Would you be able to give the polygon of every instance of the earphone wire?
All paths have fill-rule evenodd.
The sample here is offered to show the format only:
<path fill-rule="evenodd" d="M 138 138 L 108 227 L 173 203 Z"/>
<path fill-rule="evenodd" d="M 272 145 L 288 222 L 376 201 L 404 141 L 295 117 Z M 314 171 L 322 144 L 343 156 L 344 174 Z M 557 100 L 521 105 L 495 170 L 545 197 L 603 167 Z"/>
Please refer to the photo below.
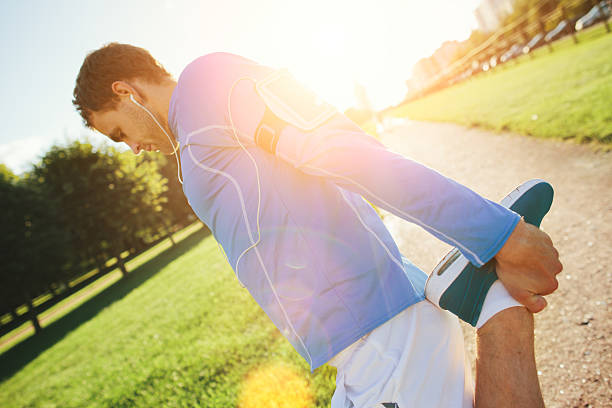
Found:
<path fill-rule="evenodd" d="M 240 279 L 238 273 L 238 264 L 241 257 L 248 251 L 253 248 L 255 248 L 261 239 L 260 225 L 259 222 L 260 216 L 261 190 L 259 172 L 258 167 L 254 158 L 248 151 L 240 141 L 233 122 L 231 114 L 231 98 L 233 90 L 237 83 L 244 79 L 248 79 L 256 84 L 258 82 L 254 79 L 249 77 L 240 77 L 233 83 L 228 96 L 228 114 L 231 126 L 236 140 L 241 147 L 250 158 L 255 166 L 258 191 L 258 198 L 256 222 L 258 236 L 257 241 L 241 253 L 236 262 L 235 272 L 239 281 Z M 297 332 L 290 319 L 277 293 L 260 256 L 257 254 L 262 265 L 263 270 L 273 293 L 286 320 L 288 325 L 301 344 L 308 357 L 308 360 L 311 366 L 313 361 L 309 351 L 301 337 Z"/>
<path fill-rule="evenodd" d="M 255 248 L 255 252 L 271 289 L 289 327 L 295 336 L 300 342 L 304 350 L 308 357 L 307 360 L 312 366 L 312 358 L 309 351 L 300 335 L 298 334 L 289 317 L 283 305 L 259 253 L 255 247 L 260 243 L 261 239 L 260 223 L 261 189 L 259 171 L 257 164 L 254 158 L 251 154 L 241 142 L 234 125 L 231 113 L 231 98 L 234 88 L 239 81 L 247 79 L 257 84 L 255 79 L 248 77 L 242 77 L 235 80 L 230 89 L 228 97 L 228 114 L 232 131 L 237 142 L 254 164 L 258 191 L 258 197 L 256 221 L 258 236 L 256 242 L 253 242 L 253 237 L 250 231 L 249 221 L 245 210 L 240 187 L 231 176 L 218 170 L 207 167 L 195 159 L 190 148 L 190 137 L 193 133 L 189 134 L 186 139 L 185 147 L 196 165 L 206 170 L 223 174 L 235 183 L 243 208 L 243 213 L 250 240 L 253 244 L 247 248 L 239 255 L 234 268 L 235 273 L 238 280 L 243 287 L 247 287 L 241 281 L 238 268 L 240 259 L 251 249 Z M 217 245 L 230 265 L 231 263 L 217 240 Z M 212 125 L 201 129 L 202 130 L 207 130 L 216 126 Z"/>
<path fill-rule="evenodd" d="M 178 140 L 176 146 L 174 144 L 171 138 L 165 130 L 160 124 L 152 113 L 144 106 L 136 101 L 132 94 L 130 94 L 130 98 L 135 104 L 139 106 L 149 114 L 149 115 L 162 131 L 168 138 L 173 148 L 172 154 L 174 154 L 176 160 L 177 166 L 177 179 L 182 186 L 183 182 L 180 175 L 181 168 L 177 152 L 180 146 L 180 142 Z"/>
<path fill-rule="evenodd" d="M 260 223 L 259 225 L 260 215 L 261 193 L 260 178 L 258 168 L 256 161 L 246 148 L 240 141 L 234 125 L 231 113 L 231 98 L 234 88 L 238 82 L 246 79 L 256 83 L 255 79 L 248 77 L 241 77 L 234 81 L 228 95 L 228 114 L 232 131 L 237 142 L 254 164 L 258 191 L 258 196 L 256 218 L 257 233 L 258 237 L 255 243 L 254 243 L 240 254 L 236 262 L 235 269 L 236 275 L 239 276 L 238 271 L 238 264 L 243 255 L 251 249 L 257 246 L 261 240 Z"/>

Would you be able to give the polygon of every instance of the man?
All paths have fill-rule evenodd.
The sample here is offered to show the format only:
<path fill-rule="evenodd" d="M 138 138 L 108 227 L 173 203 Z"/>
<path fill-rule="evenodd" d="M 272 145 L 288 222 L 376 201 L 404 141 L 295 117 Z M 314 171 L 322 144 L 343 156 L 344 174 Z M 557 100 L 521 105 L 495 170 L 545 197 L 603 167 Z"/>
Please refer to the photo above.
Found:
<path fill-rule="evenodd" d="M 184 193 L 199 218 L 208 225 L 240 281 L 313 370 L 328 361 L 339 369 L 332 407 L 407 406 L 543 406 L 535 367 L 532 314 L 545 308 L 544 296 L 557 288 L 555 276 L 561 269 L 557 254 L 547 234 L 521 220 L 520 216 L 427 168 L 389 150 L 340 113 L 333 114 L 315 129 L 306 130 L 278 118 L 258 93 L 258 86 L 275 74 L 273 69 L 230 53 L 215 53 L 200 57 L 186 67 L 177 82 L 144 49 L 112 42 L 87 56 L 77 78 L 73 101 L 87 126 L 129 146 L 136 155 L 142 150 L 180 153 Z M 402 256 L 386 228 L 366 200 L 421 226 L 435 236 L 459 248 L 463 257 L 478 267 L 495 262 L 500 280 L 478 305 L 486 319 L 473 323 L 478 329 L 478 352 L 475 397 L 457 318 L 423 300 L 426 275 Z"/>

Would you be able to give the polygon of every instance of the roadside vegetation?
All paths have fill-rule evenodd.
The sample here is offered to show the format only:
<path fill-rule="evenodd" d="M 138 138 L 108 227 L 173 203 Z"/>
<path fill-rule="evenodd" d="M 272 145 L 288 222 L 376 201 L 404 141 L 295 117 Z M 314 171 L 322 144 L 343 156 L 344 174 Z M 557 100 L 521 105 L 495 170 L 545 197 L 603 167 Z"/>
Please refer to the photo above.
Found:
<path fill-rule="evenodd" d="M 163 155 L 146 154 L 137 156 L 127 152 L 121 153 L 111 147 L 95 146 L 88 142 L 73 141 L 65 145 L 54 145 L 25 173 L 17 175 L 0 162 L 0 224 L 3 228 L 0 243 L 3 250 L 0 255 L 0 338 L 31 325 L 37 332 L 41 331 L 41 318 L 58 303 L 62 303 L 96 280 L 102 279 L 116 267 L 126 276 L 128 272 L 125 263 L 167 237 L 173 243 L 173 234 L 196 219 L 188 205 L 176 176 L 176 166 Z M 1 339 L 0 350 L 4 347 L 7 339 Z"/>
<path fill-rule="evenodd" d="M 602 23 L 577 34 L 579 44 L 574 44 L 570 35 L 552 44 L 556 52 L 550 53 L 545 46 L 530 54 L 498 66 L 493 70 L 478 75 L 474 78 L 388 111 L 386 116 L 407 117 L 414 120 L 452 122 L 471 127 L 481 127 L 497 131 L 510 131 L 541 138 L 560 139 L 572 139 L 579 143 L 594 142 L 605 150 L 612 150 L 612 60 L 610 51 L 612 47 L 612 34 L 607 33 Z"/>
<path fill-rule="evenodd" d="M 30 337 L 0 355 L 0 406 L 5 407 L 234 407 L 267 406 L 286 407 L 328 407 L 334 387 L 335 369 L 326 365 L 311 374 L 308 366 L 272 324 L 245 289 L 241 288 L 215 242 L 204 228 L 160 254 L 144 254 L 130 273 L 43 330 L 39 335 Z"/>

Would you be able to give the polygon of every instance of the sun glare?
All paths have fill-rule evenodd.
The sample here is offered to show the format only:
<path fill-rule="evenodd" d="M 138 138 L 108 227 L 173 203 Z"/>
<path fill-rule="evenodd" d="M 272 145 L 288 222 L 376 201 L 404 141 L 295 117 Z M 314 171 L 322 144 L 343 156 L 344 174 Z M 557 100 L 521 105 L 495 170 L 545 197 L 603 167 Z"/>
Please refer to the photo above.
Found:
<path fill-rule="evenodd" d="M 351 58 L 345 32 L 342 26 L 325 25 L 314 28 L 313 32 L 301 39 L 302 46 L 307 52 L 295 53 L 292 66 L 288 67 L 301 82 L 331 104 L 342 110 L 353 104 L 351 90 L 354 79 L 354 72 L 351 68 Z"/>
<path fill-rule="evenodd" d="M 354 92 L 356 82 L 363 85 L 375 106 L 390 104 L 402 97 L 405 91 L 403 80 L 398 80 L 396 75 L 388 75 L 395 69 L 387 64 L 388 56 L 387 45 L 379 38 L 381 34 L 369 28 L 354 26 L 350 19 L 342 22 L 320 24 L 303 33 L 300 38 L 292 38 L 292 45 L 287 47 L 287 67 L 303 83 L 327 101 L 343 111 L 356 104 Z M 400 75 L 407 78 L 408 72 Z"/>
<path fill-rule="evenodd" d="M 356 104 L 354 92 L 356 82 L 364 87 L 373 107 L 379 109 L 398 103 L 403 99 L 407 90 L 405 81 L 410 78 L 413 65 L 422 57 L 430 55 L 444 41 L 469 35 L 469 24 L 465 10 L 469 8 L 449 1 L 440 3 L 397 3 L 392 0 L 386 0 L 376 7 L 361 5 L 346 1 L 304 4 L 273 10 L 284 17 L 279 23 L 266 29 L 266 38 L 272 39 L 273 47 L 270 51 L 270 59 L 289 69 L 299 80 L 327 101 L 343 111 Z M 440 8 L 445 9 L 445 13 L 440 14 Z"/>
<path fill-rule="evenodd" d="M 281 408 L 307 408 L 312 406 L 313 396 L 307 381 L 297 370 L 283 363 L 272 363 L 267 365 L 259 366 L 253 369 L 246 375 L 241 388 L 238 405 L 239 408 L 266 408 L 270 407 Z"/>

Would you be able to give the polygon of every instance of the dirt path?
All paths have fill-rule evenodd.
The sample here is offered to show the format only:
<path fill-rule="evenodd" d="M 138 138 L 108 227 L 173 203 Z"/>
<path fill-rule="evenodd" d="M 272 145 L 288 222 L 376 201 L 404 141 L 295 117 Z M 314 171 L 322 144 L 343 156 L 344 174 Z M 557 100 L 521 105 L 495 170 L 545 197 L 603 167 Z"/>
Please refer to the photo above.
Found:
<path fill-rule="evenodd" d="M 438 124 L 396 120 L 382 135 L 382 141 L 392 150 L 414 159 L 467 186 L 486 197 L 498 201 L 519 184 L 531 178 L 543 178 L 555 187 L 555 198 L 551 210 L 542 223 L 542 229 L 550 235 L 560 254 L 565 269 L 559 276 L 559 289 L 547 298 L 549 306 L 536 316 L 536 356 L 543 394 L 547 407 L 612 407 L 612 324 L 610 312 L 612 304 L 612 272 L 606 263 L 612 256 L 612 153 L 596 153 L 590 147 L 555 141 L 540 140 L 509 134 L 499 134 L 447 124 Z M 417 227 L 391 215 L 386 215 L 385 219 L 403 254 L 429 273 L 450 247 L 440 242 Z M 472 327 L 464 324 L 466 346 L 474 362 L 474 333 Z"/>

